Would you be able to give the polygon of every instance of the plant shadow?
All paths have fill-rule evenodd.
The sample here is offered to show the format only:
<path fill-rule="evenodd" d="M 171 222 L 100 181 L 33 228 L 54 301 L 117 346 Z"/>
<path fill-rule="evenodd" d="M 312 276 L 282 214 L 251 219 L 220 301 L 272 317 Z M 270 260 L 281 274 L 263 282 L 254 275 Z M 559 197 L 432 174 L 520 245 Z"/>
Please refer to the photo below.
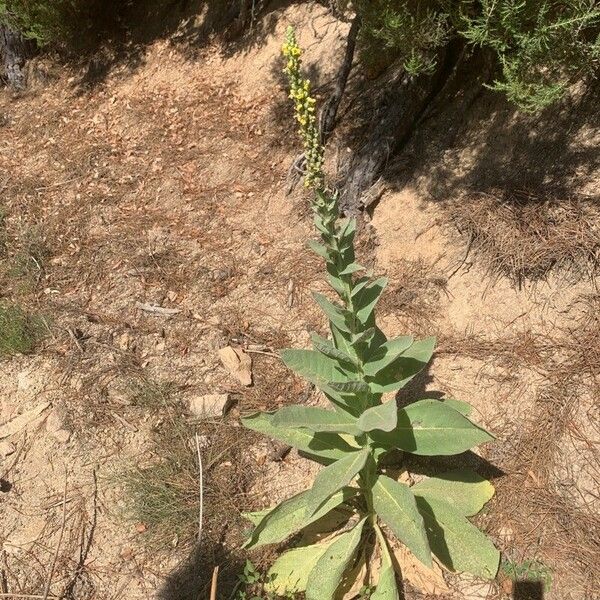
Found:
<path fill-rule="evenodd" d="M 519 580 L 514 582 L 513 587 L 513 600 L 543 600 L 544 596 L 544 584 L 540 581 Z"/>
<path fill-rule="evenodd" d="M 218 577 L 217 598 L 224 600 L 230 598 L 234 593 L 239 582 L 238 575 L 243 569 L 244 559 L 234 552 L 227 550 L 224 540 L 220 542 L 200 542 L 172 573 L 168 575 L 157 595 L 157 600 L 196 600 L 210 597 L 212 578 L 215 567 L 219 566 Z"/>

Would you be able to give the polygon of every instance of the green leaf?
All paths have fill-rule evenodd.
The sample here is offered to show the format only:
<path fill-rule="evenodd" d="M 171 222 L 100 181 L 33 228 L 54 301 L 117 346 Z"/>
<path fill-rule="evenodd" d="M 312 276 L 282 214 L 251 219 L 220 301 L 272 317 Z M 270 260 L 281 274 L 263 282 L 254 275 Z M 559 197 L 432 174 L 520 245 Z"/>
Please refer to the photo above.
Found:
<path fill-rule="evenodd" d="M 430 360 L 435 346 L 435 338 L 431 337 L 415 342 L 387 367 L 379 371 L 376 376 L 369 376 L 368 379 L 373 392 L 383 393 L 390 392 L 403 388 L 407 383 L 425 367 Z"/>
<path fill-rule="evenodd" d="M 375 376 L 382 370 L 387 367 L 400 357 L 413 343 L 415 339 L 411 336 L 404 336 L 387 341 L 376 349 L 373 352 L 364 366 L 364 373 L 369 376 Z"/>
<path fill-rule="evenodd" d="M 339 276 L 350 275 L 360 271 L 367 270 L 363 266 L 359 264 L 354 262 L 349 265 L 339 272 Z"/>
<path fill-rule="evenodd" d="M 468 418 L 472 411 L 472 406 L 468 403 L 464 401 L 458 400 L 451 398 L 446 398 L 442 400 L 450 406 Z"/>
<path fill-rule="evenodd" d="M 333 389 L 343 394 L 366 394 L 370 392 L 370 388 L 368 384 L 361 380 L 349 380 L 342 382 L 329 382 L 329 386 Z"/>
<path fill-rule="evenodd" d="M 456 469 L 425 480 L 415 485 L 411 489 L 414 494 L 428 501 L 445 502 L 451 506 L 455 511 L 464 516 L 472 516 L 478 513 L 493 496 L 495 490 L 491 483 L 470 469 Z"/>
<path fill-rule="evenodd" d="M 338 435 L 334 433 L 315 433 L 305 429 L 299 429 L 275 426 L 272 421 L 273 413 L 258 413 L 242 419 L 243 426 L 288 444 L 312 457 L 320 458 L 327 462 L 334 461 L 344 457 L 351 452 L 355 452 L 356 449 L 352 447 Z"/>
<path fill-rule="evenodd" d="M 340 297 L 344 297 L 345 291 L 346 293 L 346 288 L 344 284 L 338 277 L 334 275 L 330 272 L 327 276 L 327 280 L 330 285 L 336 292 Z M 328 265 L 328 270 L 333 270 L 333 268 Z"/>
<path fill-rule="evenodd" d="M 369 448 L 364 448 L 362 450 L 348 454 L 339 460 L 320 470 L 315 479 L 308 498 L 306 508 L 306 515 L 309 516 L 319 509 L 324 502 L 328 499 L 336 492 L 350 483 L 364 466 L 369 455 Z"/>
<path fill-rule="evenodd" d="M 372 339 L 376 332 L 376 328 L 371 327 L 358 334 L 354 337 L 352 341 L 352 345 L 356 347 L 359 344 L 368 342 Z"/>
<path fill-rule="evenodd" d="M 370 596 L 370 600 L 399 600 L 399 595 L 396 580 L 395 572 L 385 538 L 378 526 L 376 530 L 379 541 L 379 545 L 381 549 L 381 560 L 382 560 L 379 579 L 375 592 Z"/>
<path fill-rule="evenodd" d="M 334 325 L 341 330 L 350 333 L 350 329 L 347 324 L 347 320 L 350 316 L 346 310 L 330 301 L 328 298 L 321 294 L 314 292 L 313 297 L 315 301 Z"/>
<path fill-rule="evenodd" d="M 329 253 L 327 248 L 323 245 L 314 240 L 309 240 L 307 243 L 310 249 L 314 251 L 318 255 L 327 260 L 329 259 Z"/>
<path fill-rule="evenodd" d="M 431 555 L 424 524 L 423 519 L 417 508 L 416 500 L 409 487 L 381 474 L 372 489 L 374 508 L 377 514 L 393 532 L 412 552 L 422 563 L 430 567 L 432 564 Z"/>
<path fill-rule="evenodd" d="M 340 239 L 340 247 L 344 249 L 353 247 L 353 243 L 356 231 L 356 219 L 350 218 L 341 223 L 339 239 Z"/>
<path fill-rule="evenodd" d="M 299 593 L 306 590 L 309 575 L 319 560 L 331 545 L 333 541 L 292 549 L 280 556 L 271 567 L 267 573 L 265 587 L 265 591 L 282 596 Z"/>
<path fill-rule="evenodd" d="M 281 357 L 283 361 L 291 370 L 304 377 L 337 402 L 343 406 L 347 406 L 346 400 L 337 392 L 329 386 L 329 382 L 345 382 L 351 375 L 341 367 L 337 361 L 328 357 L 317 351 L 311 350 L 304 350 L 289 349 L 281 351 Z"/>
<path fill-rule="evenodd" d="M 311 334 L 311 336 L 314 348 L 326 356 L 333 359 L 346 364 L 346 367 L 356 367 L 357 364 L 356 359 L 351 356 L 344 351 L 333 346 L 332 342 L 316 334 Z"/>
<path fill-rule="evenodd" d="M 366 432 L 374 430 L 380 430 L 386 432 L 392 431 L 397 425 L 398 410 L 395 398 L 368 409 L 363 413 L 358 420 L 357 425 L 359 429 Z"/>
<path fill-rule="evenodd" d="M 426 399 L 414 403 L 400 410 L 398 414 L 398 424 L 394 430 L 388 433 L 373 432 L 370 437 L 387 448 L 396 448 L 419 455 L 429 456 L 442 455 L 454 455 L 464 452 L 477 445 L 495 439 L 490 434 L 473 423 L 463 415 L 444 402 L 431 399 Z"/>
<path fill-rule="evenodd" d="M 361 323 L 367 323 L 372 314 L 376 304 L 387 284 L 387 278 L 380 278 L 367 285 L 356 294 L 354 304 L 356 312 L 356 316 Z"/>
<path fill-rule="evenodd" d="M 320 519 L 335 508 L 356 495 L 356 491 L 349 488 L 343 488 L 334 494 L 311 516 L 306 515 L 306 506 L 311 490 L 304 491 L 281 503 L 272 509 L 244 515 L 248 519 L 254 522 L 258 516 L 263 515 L 257 524 L 250 537 L 245 543 L 243 547 L 248 548 L 254 548 L 269 544 L 279 543 L 291 535 Z"/>
<path fill-rule="evenodd" d="M 347 433 L 354 436 L 361 435 L 362 431 L 357 426 L 356 419 L 347 413 L 336 412 L 317 407 L 294 405 L 289 406 L 285 406 L 273 414 L 272 424 L 277 427 L 284 427 L 295 428 L 302 427 L 314 432 L 330 432 Z"/>
<path fill-rule="evenodd" d="M 334 600 L 336 591 L 340 584 L 344 573 L 352 561 L 360 542 L 365 519 L 362 519 L 352 530 L 337 537 L 321 556 L 309 575 L 306 590 L 306 600 Z"/>
<path fill-rule="evenodd" d="M 500 554 L 489 539 L 463 516 L 454 511 L 448 504 L 417 497 L 417 505 L 424 520 L 430 547 L 438 559 L 450 570 L 470 573 L 476 576 L 487 579 L 493 579 L 496 575 L 499 566 Z"/>

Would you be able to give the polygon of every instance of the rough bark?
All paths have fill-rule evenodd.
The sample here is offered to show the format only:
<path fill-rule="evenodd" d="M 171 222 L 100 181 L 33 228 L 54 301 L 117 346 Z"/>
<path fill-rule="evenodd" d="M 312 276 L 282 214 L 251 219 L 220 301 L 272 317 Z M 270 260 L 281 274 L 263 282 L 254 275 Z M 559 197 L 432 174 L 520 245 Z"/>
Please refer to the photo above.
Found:
<path fill-rule="evenodd" d="M 19 33 L 4 25 L 0 25 L 0 58 L 2 62 L 4 79 L 12 87 L 19 89 L 25 88 L 26 78 L 25 65 L 28 58 L 30 58 L 34 55 L 36 46 L 34 41 L 25 38 Z"/>
<path fill-rule="evenodd" d="M 357 39 L 361 24 L 361 18 L 357 14 L 352 21 L 350 29 L 348 33 L 346 47 L 343 61 L 339 70 L 334 88 L 321 113 L 320 120 L 320 126 L 321 144 L 325 143 L 335 127 L 337 115 L 353 64 Z"/>
<path fill-rule="evenodd" d="M 340 186 L 341 191 L 340 208 L 345 214 L 356 214 L 376 200 L 376 194 L 367 194 L 384 168 L 390 157 L 404 145 L 423 114 L 454 71 L 457 61 L 461 55 L 462 47 L 452 43 L 441 54 L 436 71 L 432 74 L 427 74 L 414 78 L 405 73 L 401 73 L 388 85 L 379 109 L 372 123 L 370 135 L 365 143 L 352 157 L 345 176 Z"/>

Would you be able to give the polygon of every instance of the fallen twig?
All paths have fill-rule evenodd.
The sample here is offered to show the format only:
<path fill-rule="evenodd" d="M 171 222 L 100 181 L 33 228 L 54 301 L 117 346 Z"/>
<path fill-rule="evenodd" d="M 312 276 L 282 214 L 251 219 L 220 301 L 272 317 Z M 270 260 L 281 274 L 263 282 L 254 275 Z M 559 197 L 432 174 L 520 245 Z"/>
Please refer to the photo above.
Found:
<path fill-rule="evenodd" d="M 198 535 L 198 544 L 200 544 L 201 540 L 203 520 L 203 468 L 202 461 L 199 438 L 198 434 L 196 432 L 195 437 L 197 455 L 199 471 L 199 517 L 198 528 L 199 526 Z"/>
<path fill-rule="evenodd" d="M 181 309 L 173 308 L 166 308 L 155 305 L 145 304 L 147 303 L 136 302 L 135 306 L 142 311 L 165 316 L 172 316 L 181 313 L 182 311 Z"/>
<path fill-rule="evenodd" d="M 58 558 L 65 528 L 66 522 L 67 487 L 68 481 L 67 471 L 65 466 L 65 479 L 63 495 L 62 520 L 60 531 L 54 554 L 45 588 L 44 595 L 40 597 L 44 600 L 48 600 L 50 593 L 50 589 L 54 572 Z"/>
<path fill-rule="evenodd" d="M 217 587 L 218 575 L 219 567 L 218 565 L 214 568 L 213 572 L 211 586 L 210 600 L 216 600 L 217 596 L 216 597 L 217 591 Z"/>

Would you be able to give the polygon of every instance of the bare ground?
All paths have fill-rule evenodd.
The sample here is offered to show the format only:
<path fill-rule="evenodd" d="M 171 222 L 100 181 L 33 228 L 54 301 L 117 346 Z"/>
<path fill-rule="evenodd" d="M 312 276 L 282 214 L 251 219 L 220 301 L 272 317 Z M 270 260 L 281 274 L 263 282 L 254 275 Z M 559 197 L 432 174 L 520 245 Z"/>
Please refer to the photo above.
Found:
<path fill-rule="evenodd" d="M 224 53 L 218 45 L 204 49 L 194 60 L 165 40 L 153 44 L 136 70 L 118 69 L 100 86 L 80 91 L 67 73 L 46 88 L 18 96 L 0 94 L 0 186 L 5 217 L 5 253 L 0 256 L 1 295 L 44 317 L 47 335 L 34 355 L 1 360 L 0 427 L 32 409 L 26 424 L 2 439 L 0 459 L 0 593 L 107 599 L 168 598 L 208 597 L 207 585 L 215 565 L 221 566 L 224 590 L 246 559 L 235 549 L 244 535 L 240 511 L 264 506 L 308 484 L 310 467 L 291 453 L 282 460 L 270 443 L 240 429 L 238 414 L 308 397 L 310 390 L 287 373 L 270 351 L 308 343 L 308 330 L 323 330 L 324 322 L 310 300 L 309 291 L 323 288 L 319 264 L 303 245 L 312 232 L 301 193 L 285 197 L 287 169 L 294 154 L 293 127 L 282 126 L 273 106 L 285 117 L 277 59 L 282 31 L 289 20 L 299 24 L 309 64 L 319 64 L 321 82 L 335 70 L 328 54 L 338 47 L 345 25 L 332 22 L 318 6 L 304 12 L 294 7 L 274 13 L 275 24 L 256 48 Z M 495 255 L 484 245 L 469 252 L 473 230 L 486 241 L 498 230 L 473 218 L 470 232 L 456 233 L 457 212 L 431 200 L 420 184 L 385 193 L 362 237 L 361 252 L 377 272 L 388 272 L 393 283 L 382 303 L 383 324 L 389 333 L 437 334 L 440 346 L 432 366 L 411 392 L 444 392 L 473 403 L 480 422 L 496 433 L 497 442 L 482 451 L 499 492 L 481 522 L 511 562 L 540 561 L 554 573 L 548 600 L 591 599 L 598 587 L 598 441 L 599 295 L 590 274 L 575 281 L 554 270 L 534 285 L 525 276 L 516 281 L 489 266 Z M 236 404 L 225 419 L 189 425 L 190 473 L 194 468 L 193 431 L 203 435 L 206 503 L 202 547 L 192 550 L 196 529 L 152 537 L 153 524 L 128 519 L 128 497 L 120 472 L 159 463 L 173 427 L 172 415 L 185 416 L 189 399 L 200 394 L 229 392 Z M 216 350 L 230 343 L 252 350 L 254 386 L 242 387 L 221 367 Z M 512 593 L 507 577 L 489 586 L 454 578 L 451 587 L 458 598 L 509 598 Z M 133 391 L 136 382 L 171 383 L 168 408 L 140 406 Z M 181 310 L 172 317 L 147 313 L 136 307 L 137 302 Z M 585 235 L 598 231 L 598 217 L 592 214 Z M 489 210 L 506 217 L 503 204 Z"/>

